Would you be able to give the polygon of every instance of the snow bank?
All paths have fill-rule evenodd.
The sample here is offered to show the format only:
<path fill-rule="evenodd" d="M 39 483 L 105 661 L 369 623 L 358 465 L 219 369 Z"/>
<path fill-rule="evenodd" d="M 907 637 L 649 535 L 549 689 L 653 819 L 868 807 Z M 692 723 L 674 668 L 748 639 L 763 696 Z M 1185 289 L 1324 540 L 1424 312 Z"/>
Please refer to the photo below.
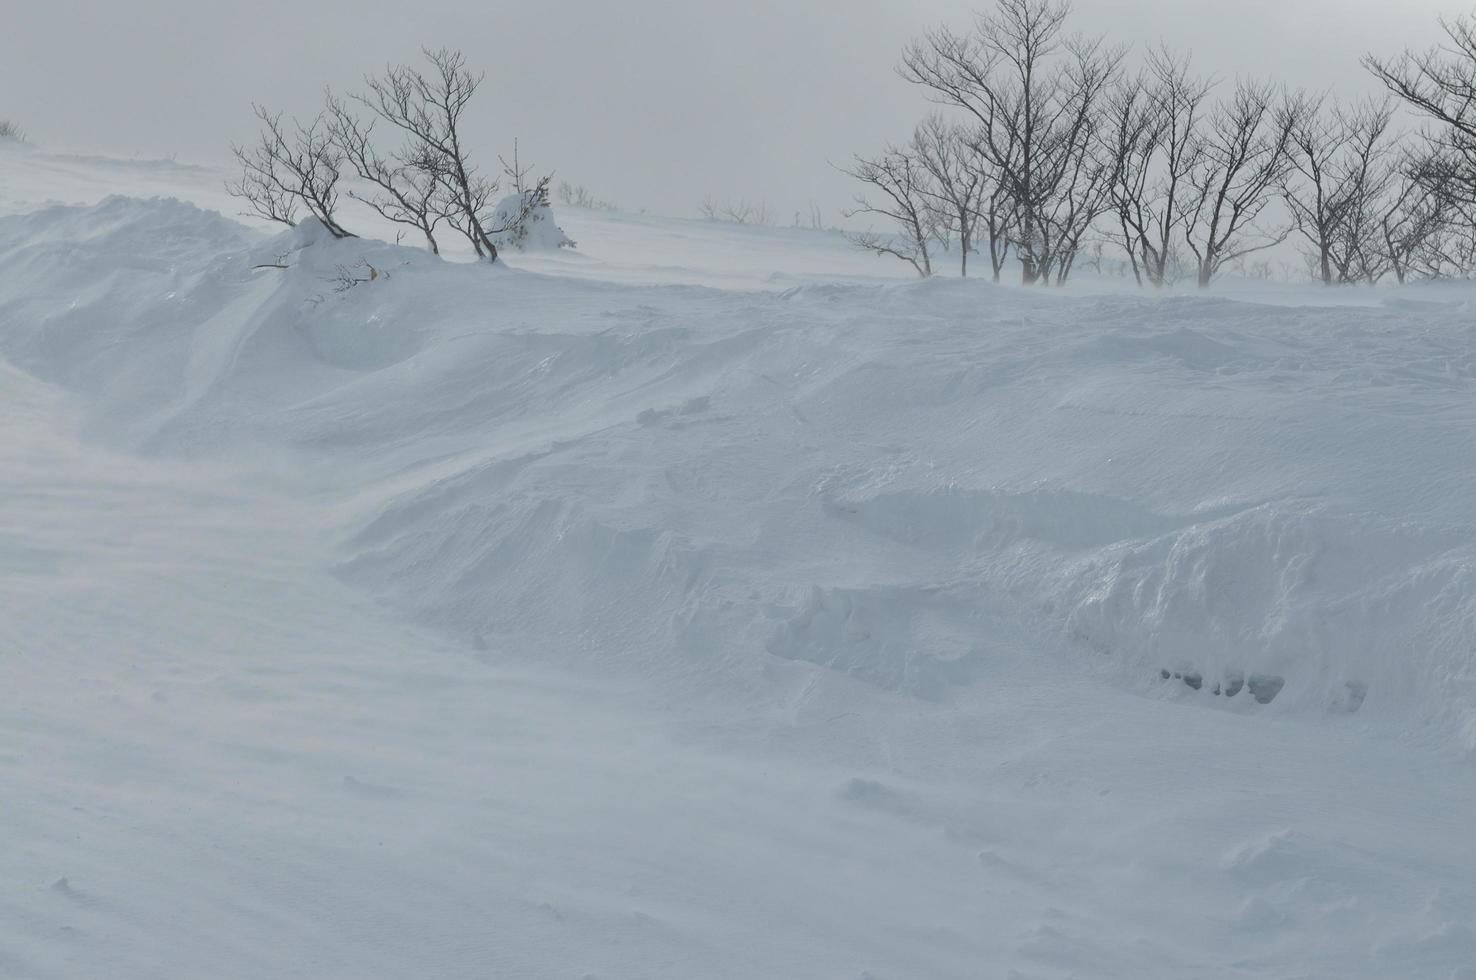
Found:
<path fill-rule="evenodd" d="M 458 637 L 551 658 L 717 677 L 750 686 L 776 661 L 813 666 L 936 700 L 1012 663 L 1048 658 L 1150 697 L 1311 718 L 1346 716 L 1438 729 L 1476 748 L 1476 518 L 1465 490 L 1476 475 L 1476 357 L 1465 299 L 1361 309 L 1275 308 L 1209 299 L 1066 298 L 950 281 L 888 287 L 820 286 L 771 295 L 577 283 L 434 261 L 415 249 L 323 237 L 308 225 L 262 241 L 227 220 L 176 202 L 111 199 L 92 209 L 56 208 L 0 222 L 0 261 L 20 273 L 0 283 L 0 354 L 88 399 L 93 434 L 167 454 L 214 455 L 248 444 L 289 475 L 341 496 L 342 575 Z"/>
<path fill-rule="evenodd" d="M 976 977 L 1176 978 L 1210 976 L 1459 977 L 1476 961 L 1476 786 L 1456 749 L 1473 746 L 1475 398 L 1468 291 L 1356 292 L 1363 307 L 1333 310 L 1300 293 L 1296 308 L 1205 299 L 1071 297 L 952 282 L 862 286 L 816 282 L 779 293 L 671 285 L 730 273 L 581 264 L 592 278 L 645 277 L 625 287 L 433 259 L 418 250 L 325 236 L 313 223 L 266 237 L 179 201 L 116 199 L 0 219 L 0 691 L 15 692 L 0 720 L 1 839 L 0 974 L 22 976 L 211 976 L 227 949 L 234 976 L 323 976 Z M 707 229 L 704 249 L 737 265 L 792 261 L 768 231 Z M 648 219 L 606 228 L 680 241 L 693 225 Z"/>

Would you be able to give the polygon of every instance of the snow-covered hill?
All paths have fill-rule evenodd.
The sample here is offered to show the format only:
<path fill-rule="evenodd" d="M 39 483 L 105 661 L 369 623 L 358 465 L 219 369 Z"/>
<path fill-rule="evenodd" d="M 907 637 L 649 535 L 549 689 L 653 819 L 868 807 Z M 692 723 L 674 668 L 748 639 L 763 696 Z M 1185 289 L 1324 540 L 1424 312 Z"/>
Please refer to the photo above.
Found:
<path fill-rule="evenodd" d="M 1476 292 L 1463 287 L 1335 292 L 1231 284 L 1213 295 L 1142 296 L 1100 281 L 1055 294 L 956 280 L 909 282 L 828 234 L 596 213 L 558 213 L 579 252 L 514 257 L 494 270 L 371 240 L 330 241 L 308 226 L 275 235 L 227 219 L 212 171 L 7 149 L 0 153 L 0 636 L 0 688 L 15 694 L 0 726 L 1 838 L 0 974 L 23 976 L 1112 977 L 1465 976 L 1476 961 L 1476 506 Z"/>

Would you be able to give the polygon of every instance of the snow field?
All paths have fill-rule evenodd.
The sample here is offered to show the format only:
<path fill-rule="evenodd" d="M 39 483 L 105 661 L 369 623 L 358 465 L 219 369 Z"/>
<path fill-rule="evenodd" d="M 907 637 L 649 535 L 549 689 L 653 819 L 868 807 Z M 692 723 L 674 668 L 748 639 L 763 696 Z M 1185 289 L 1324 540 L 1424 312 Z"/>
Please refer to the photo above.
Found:
<path fill-rule="evenodd" d="M 1472 754 L 1476 744 L 1476 526 L 1467 491 L 1476 465 L 1472 293 L 1462 288 L 1263 297 L 1027 293 L 979 282 L 863 282 L 839 244 L 812 235 L 594 215 L 558 218 L 582 249 L 491 271 L 372 241 L 328 242 L 305 226 L 271 238 L 182 201 L 112 197 L 87 206 L 34 206 L 44 197 L 91 197 L 94 182 L 161 184 L 209 205 L 208 187 L 173 170 L 61 161 L 29 151 L 1 194 L 0 287 L 0 687 L 14 699 L 0 726 L 1 838 L 0 976 L 689 977 L 1470 977 L 1476 953 Z M 379 275 L 340 293 L 329 280 L 362 262 Z"/>

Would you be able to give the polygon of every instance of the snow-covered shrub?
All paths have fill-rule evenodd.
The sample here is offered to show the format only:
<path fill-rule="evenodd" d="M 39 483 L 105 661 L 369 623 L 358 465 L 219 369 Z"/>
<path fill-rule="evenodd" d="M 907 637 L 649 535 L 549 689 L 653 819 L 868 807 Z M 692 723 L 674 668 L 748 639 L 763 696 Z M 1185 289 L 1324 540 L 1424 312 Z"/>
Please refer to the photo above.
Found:
<path fill-rule="evenodd" d="M 556 223 L 545 185 L 508 195 L 499 202 L 488 226 L 499 230 L 491 236 L 498 247 L 515 249 L 519 251 L 551 251 L 576 245 Z"/>
<path fill-rule="evenodd" d="M 7 119 L 0 119 L 0 142 L 6 141 L 25 142 L 26 138 L 25 133 L 15 121 Z"/>

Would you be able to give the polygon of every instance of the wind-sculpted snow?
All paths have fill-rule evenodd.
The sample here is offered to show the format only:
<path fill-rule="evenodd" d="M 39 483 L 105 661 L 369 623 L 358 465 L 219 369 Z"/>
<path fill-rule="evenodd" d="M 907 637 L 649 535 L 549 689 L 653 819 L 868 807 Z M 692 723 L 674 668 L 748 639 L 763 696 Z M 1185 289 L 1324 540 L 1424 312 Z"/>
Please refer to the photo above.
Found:
<path fill-rule="evenodd" d="M 718 977 L 1465 977 L 1476 960 L 1476 869 L 1470 753 L 1476 746 L 1476 334 L 1466 289 L 1267 293 L 1271 302 L 1023 291 L 976 282 L 854 283 L 813 272 L 847 264 L 839 238 L 576 215 L 583 255 L 488 269 L 370 240 L 333 241 L 311 224 L 269 237 L 182 201 L 115 198 L 0 218 L 0 771 L 0 976 L 49 978 L 473 976 Z M 589 232 L 700 244 L 742 270 L 601 261 Z M 754 283 L 753 268 L 818 257 L 818 265 L 747 292 L 695 284 Z M 117 180 L 173 181 L 208 203 L 190 175 L 127 168 Z"/>
<path fill-rule="evenodd" d="M 183 204 L 112 199 L 90 209 L 56 208 L 0 223 L 8 279 L 0 296 L 0 348 L 12 362 L 82 394 L 96 432 L 163 455 L 228 455 L 237 444 L 268 455 L 317 490 L 341 495 L 342 575 L 455 635 L 557 658 L 751 677 L 771 657 L 808 662 L 932 699 L 973 681 L 981 661 L 1048 657 L 1150 696 L 1263 710 L 1239 677 L 1275 678 L 1275 712 L 1362 712 L 1440 729 L 1476 747 L 1476 668 L 1470 576 L 1476 520 L 1465 489 L 1476 474 L 1476 407 L 1469 311 L 1461 297 L 1362 309 L 1275 309 L 1219 300 L 1083 299 L 1033 295 L 973 283 L 808 287 L 777 295 L 581 283 L 433 261 L 416 250 L 328 237 L 308 225 L 263 242 L 226 220 Z"/>

